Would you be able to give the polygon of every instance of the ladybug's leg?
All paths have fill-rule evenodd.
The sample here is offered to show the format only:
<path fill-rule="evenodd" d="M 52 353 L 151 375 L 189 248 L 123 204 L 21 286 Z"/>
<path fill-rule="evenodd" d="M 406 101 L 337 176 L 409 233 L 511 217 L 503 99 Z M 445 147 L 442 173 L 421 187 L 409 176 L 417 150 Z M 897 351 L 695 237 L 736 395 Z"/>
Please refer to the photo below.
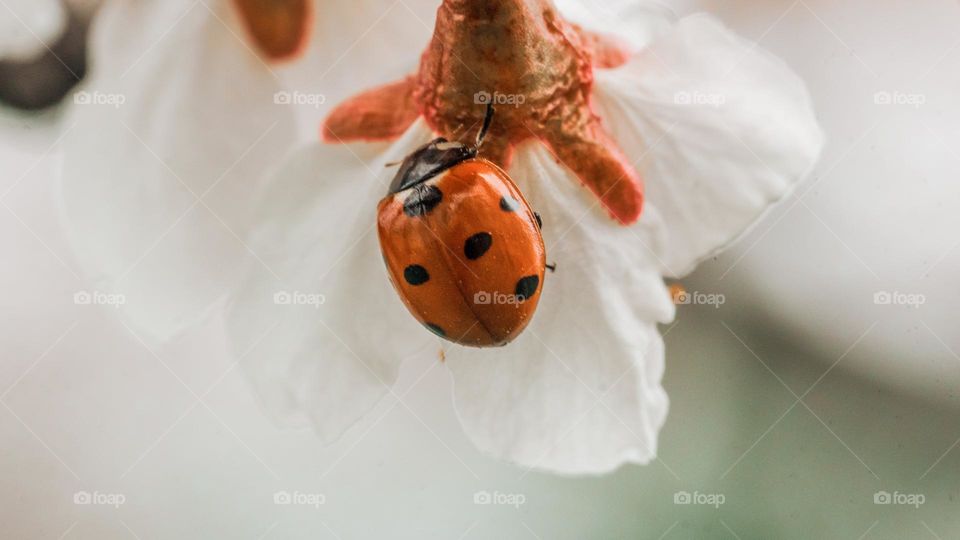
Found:
<path fill-rule="evenodd" d="M 514 151 L 513 146 L 505 136 L 499 136 L 495 134 L 488 137 L 481 150 L 479 156 L 496 164 L 504 170 L 508 170 L 512 161 Z"/>
<path fill-rule="evenodd" d="M 410 77 L 357 95 L 338 105 L 323 123 L 321 136 L 325 142 L 342 143 L 357 141 L 376 141 L 391 140 L 401 136 L 420 114 L 413 98 L 414 79 Z"/>
<path fill-rule="evenodd" d="M 636 221 L 641 213 L 643 201 L 643 184 L 639 174 L 600 125 L 598 120 L 594 119 L 579 127 L 575 133 L 547 132 L 547 143 L 558 159 L 576 175 L 598 198 L 611 215 L 622 224 L 627 225 Z"/>

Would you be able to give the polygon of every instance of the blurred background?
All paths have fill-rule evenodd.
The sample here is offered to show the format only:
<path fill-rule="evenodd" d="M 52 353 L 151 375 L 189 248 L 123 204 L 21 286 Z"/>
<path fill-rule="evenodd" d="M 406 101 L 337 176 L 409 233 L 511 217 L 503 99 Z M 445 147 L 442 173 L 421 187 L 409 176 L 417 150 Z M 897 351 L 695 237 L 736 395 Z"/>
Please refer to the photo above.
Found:
<path fill-rule="evenodd" d="M 324 448 L 311 433 L 280 430 L 267 419 L 226 349 L 218 320 L 161 347 L 144 346 L 105 306 L 77 305 L 72 297 L 86 286 L 60 224 L 56 188 L 63 109 L 23 103 L 3 92 L 24 81 L 0 66 L 0 241 L 7 263 L 0 265 L 0 484 L 0 538 L 331 538 L 632 538 L 960 538 L 960 338 L 955 315 L 960 303 L 960 104 L 960 5 L 953 1 L 687 0 L 672 3 L 679 15 L 705 10 L 784 60 L 808 82 L 829 145 L 813 175 L 727 253 L 705 264 L 682 284 L 689 292 L 722 295 L 722 305 L 680 305 L 676 322 L 663 330 L 667 347 L 665 386 L 672 402 L 657 461 L 645 467 L 627 466 L 606 477 L 570 479 L 531 472 L 491 460 L 478 452 L 462 432 L 452 407 L 450 378 L 431 356 L 405 364 L 397 392 L 408 408 L 389 397 L 339 443 Z M 75 65 L 40 86 L 65 85 L 83 72 L 82 54 Z M 513 506 L 474 503 L 484 493 L 515 494 Z M 75 35 L 81 35 L 89 4 L 77 9 Z M 275 504 L 285 496 L 323 504 Z"/>

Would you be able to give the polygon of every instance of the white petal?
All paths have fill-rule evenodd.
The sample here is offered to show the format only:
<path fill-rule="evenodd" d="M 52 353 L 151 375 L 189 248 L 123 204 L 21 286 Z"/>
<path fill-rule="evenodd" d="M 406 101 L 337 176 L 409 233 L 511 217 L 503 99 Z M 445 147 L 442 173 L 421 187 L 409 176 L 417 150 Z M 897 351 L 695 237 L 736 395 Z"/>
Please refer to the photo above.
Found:
<path fill-rule="evenodd" d="M 291 111 L 273 102 L 279 82 L 245 43 L 229 2 L 211 3 L 209 10 L 203 2 L 155 0 L 140 2 L 109 2 L 98 16 L 93 37 L 93 76 L 75 97 L 64 145 L 63 205 L 78 257 L 99 288 L 127 295 L 122 313 L 158 339 L 167 337 L 201 317 L 236 284 L 242 263 L 250 254 L 241 241 L 265 172 L 294 146 L 295 129 Z"/>
<path fill-rule="evenodd" d="M 59 0 L 4 0 L 0 6 L 0 59 L 25 61 L 45 52 L 55 44 L 65 29 L 67 22 L 67 13 Z"/>
<path fill-rule="evenodd" d="M 591 31 L 603 34 L 612 34 L 622 39 L 631 46 L 639 49 L 648 44 L 651 40 L 669 30 L 678 18 L 673 10 L 665 4 L 657 0 L 609 0 L 602 2 L 592 2 L 585 0 L 555 0 L 555 4 L 569 20 Z"/>
<path fill-rule="evenodd" d="M 664 421 L 669 401 L 661 385 L 665 351 L 655 323 L 671 321 L 674 310 L 651 253 L 636 244 L 648 242 L 643 224 L 628 228 L 615 225 L 570 172 L 560 167 L 539 143 L 519 147 L 511 174 L 544 222 L 543 231 L 549 259 L 557 263 L 557 271 L 546 277 L 537 314 L 523 335 L 503 349 L 485 350 L 455 348 L 446 354 L 456 385 L 456 406 L 465 429 L 478 447 L 494 456 L 531 468 L 567 474 L 596 474 L 609 471 L 625 463 L 646 463 L 656 455 L 657 434 Z"/>
<path fill-rule="evenodd" d="M 646 182 L 647 201 L 658 209 L 664 243 L 658 255 L 664 274 L 679 277 L 691 271 L 700 260 L 709 257 L 735 239 L 773 203 L 786 195 L 817 161 L 823 141 L 805 85 L 782 61 L 737 37 L 710 17 L 699 15 L 683 19 L 674 31 L 656 40 L 622 68 L 597 73 L 596 100 L 600 114 L 629 158 L 635 160 Z"/>
<path fill-rule="evenodd" d="M 245 279 L 227 316 L 231 338 L 268 409 L 281 420 L 297 424 L 311 423 L 326 442 L 335 439 L 378 402 L 395 381 L 400 360 L 438 342 L 411 317 L 390 284 L 383 262 L 376 233 L 377 202 L 385 195 L 393 170 L 383 164 L 400 159 L 432 136 L 421 120 L 384 155 L 382 145 L 323 146 L 315 144 L 298 152 L 278 171 L 276 181 L 264 197 L 251 245 L 260 262 Z"/>
<path fill-rule="evenodd" d="M 283 68 L 282 73 L 285 81 L 292 90 L 306 94 L 324 96 L 323 104 L 319 106 L 304 105 L 297 108 L 297 117 L 310 137 L 316 137 L 319 125 L 335 106 L 347 98 L 374 87 L 400 79 L 416 71 L 420 58 L 432 35 L 435 15 L 439 2 L 431 0 L 322 0 L 317 2 L 315 22 L 310 44 L 303 58 Z"/>

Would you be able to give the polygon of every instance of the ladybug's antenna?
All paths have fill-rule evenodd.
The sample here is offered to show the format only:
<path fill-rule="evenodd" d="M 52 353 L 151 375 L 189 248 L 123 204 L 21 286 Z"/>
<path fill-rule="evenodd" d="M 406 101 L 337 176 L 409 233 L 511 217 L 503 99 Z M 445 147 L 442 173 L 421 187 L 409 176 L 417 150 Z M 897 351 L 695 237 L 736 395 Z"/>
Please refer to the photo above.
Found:
<path fill-rule="evenodd" d="M 451 140 L 457 140 L 460 138 L 460 134 L 464 131 L 464 124 L 461 122 L 458 126 L 456 130 L 453 131 L 450 137 Z"/>
<path fill-rule="evenodd" d="M 491 125 L 495 111 L 492 103 L 488 103 L 482 127 L 477 136 L 475 145 L 478 150 L 482 145 Z"/>

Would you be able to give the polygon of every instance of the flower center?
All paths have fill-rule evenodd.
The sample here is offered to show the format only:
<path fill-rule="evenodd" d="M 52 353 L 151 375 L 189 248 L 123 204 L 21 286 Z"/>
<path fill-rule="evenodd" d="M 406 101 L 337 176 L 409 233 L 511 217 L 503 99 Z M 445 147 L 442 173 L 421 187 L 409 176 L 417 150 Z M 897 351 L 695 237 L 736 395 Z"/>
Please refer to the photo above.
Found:
<path fill-rule="evenodd" d="M 506 169 L 510 165 L 516 145 L 532 137 L 539 140 L 595 194 L 615 219 L 627 225 L 640 216 L 643 198 L 640 176 L 608 136 L 591 105 L 594 67 L 616 67 L 627 60 L 625 49 L 617 41 L 585 31 L 563 19 L 550 0 L 445 0 L 438 11 L 433 39 L 422 57 L 419 72 L 405 80 L 364 93 L 337 107 L 324 124 L 323 137 L 329 142 L 394 139 L 421 115 L 435 132 L 450 139 L 468 139 L 480 129 L 487 103 L 492 103 L 498 111 L 481 155 Z"/>
<path fill-rule="evenodd" d="M 434 37 L 422 59 L 414 96 L 421 113 L 434 130 L 449 137 L 478 129 L 486 103 L 491 102 L 498 110 L 484 153 L 489 160 L 506 165 L 510 162 L 510 148 L 540 132 L 579 129 L 590 120 L 588 101 L 593 81 L 591 57 L 583 45 L 581 35 L 558 14 L 550 2 L 545 0 L 497 0 L 493 1 L 447 0 L 439 9 Z"/>

